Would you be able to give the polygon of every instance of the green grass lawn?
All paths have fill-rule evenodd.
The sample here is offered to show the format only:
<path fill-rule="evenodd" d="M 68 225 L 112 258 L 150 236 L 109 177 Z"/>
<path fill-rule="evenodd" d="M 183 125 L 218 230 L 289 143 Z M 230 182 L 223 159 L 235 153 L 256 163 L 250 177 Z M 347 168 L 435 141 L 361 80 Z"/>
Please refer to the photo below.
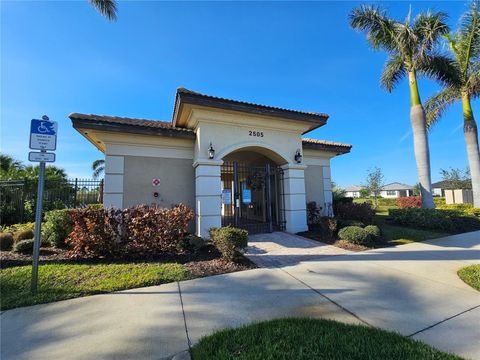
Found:
<path fill-rule="evenodd" d="M 72 298 L 132 288 L 148 286 L 189 279 L 191 275 L 183 265 L 172 263 L 165 264 L 145 263 L 123 263 L 118 264 L 51 264 L 39 266 L 39 292 L 34 296 L 30 293 L 31 273 L 31 266 L 25 266 L 13 267 L 0 270 L 0 309 L 4 310 L 18 307 L 50 302 Z"/>
<path fill-rule="evenodd" d="M 192 355 L 195 360 L 224 360 L 228 359 L 243 360 L 266 360 L 289 359 L 303 360 L 320 359 L 380 359 L 384 360 L 451 359 L 462 359 L 456 356 L 439 351 L 421 342 L 404 337 L 398 334 L 364 326 L 344 324 L 329 320 L 301 319 L 281 319 L 254 324 L 236 329 L 223 330 L 200 340 L 192 349 Z"/>
<path fill-rule="evenodd" d="M 458 271 L 458 276 L 467 284 L 476 289 L 480 291 L 480 264 L 475 264 L 477 265 L 471 265 L 463 268 Z"/>

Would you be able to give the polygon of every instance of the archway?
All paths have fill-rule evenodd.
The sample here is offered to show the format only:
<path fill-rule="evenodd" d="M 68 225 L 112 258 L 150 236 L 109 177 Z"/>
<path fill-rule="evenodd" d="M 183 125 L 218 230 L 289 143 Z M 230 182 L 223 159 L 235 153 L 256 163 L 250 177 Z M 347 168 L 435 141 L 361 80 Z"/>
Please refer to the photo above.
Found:
<path fill-rule="evenodd" d="M 222 226 L 233 226 L 246 229 L 251 233 L 259 233 L 285 229 L 285 206 L 283 186 L 283 170 L 280 165 L 285 164 L 285 159 L 270 149 L 257 146 L 248 146 L 229 153 L 222 158 L 224 162 L 221 168 L 222 208 Z"/>

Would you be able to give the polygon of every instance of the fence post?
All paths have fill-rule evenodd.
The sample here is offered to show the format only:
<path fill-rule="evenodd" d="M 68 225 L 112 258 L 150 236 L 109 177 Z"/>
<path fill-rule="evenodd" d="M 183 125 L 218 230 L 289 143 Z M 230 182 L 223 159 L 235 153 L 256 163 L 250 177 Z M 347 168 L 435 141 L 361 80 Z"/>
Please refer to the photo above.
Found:
<path fill-rule="evenodd" d="M 22 183 L 21 194 L 21 203 L 19 207 L 20 209 L 20 223 L 23 223 L 24 221 L 25 204 L 26 194 L 26 180 L 24 179 Z"/>
<path fill-rule="evenodd" d="M 78 207 L 77 206 L 77 199 L 78 183 L 78 178 L 75 178 L 74 199 L 74 208 Z"/>

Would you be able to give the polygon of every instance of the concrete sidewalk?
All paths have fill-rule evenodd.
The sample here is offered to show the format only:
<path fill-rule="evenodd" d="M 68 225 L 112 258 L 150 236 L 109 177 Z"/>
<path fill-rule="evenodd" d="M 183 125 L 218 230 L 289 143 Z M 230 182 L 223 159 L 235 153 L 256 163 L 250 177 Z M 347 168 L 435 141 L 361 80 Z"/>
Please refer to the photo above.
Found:
<path fill-rule="evenodd" d="M 349 323 L 362 323 L 396 331 L 468 358 L 480 358 L 480 293 L 470 288 L 456 277 L 457 268 L 480 261 L 480 232 L 476 232 L 420 243 L 345 255 L 304 258 L 301 262 L 291 261 L 291 265 L 278 268 L 258 269 L 177 283 L 94 296 L 6 311 L 1 316 L 1 359 L 88 359 L 167 358 L 188 348 L 189 344 L 217 329 L 268 319 L 289 316 L 306 316 L 333 319 Z"/>

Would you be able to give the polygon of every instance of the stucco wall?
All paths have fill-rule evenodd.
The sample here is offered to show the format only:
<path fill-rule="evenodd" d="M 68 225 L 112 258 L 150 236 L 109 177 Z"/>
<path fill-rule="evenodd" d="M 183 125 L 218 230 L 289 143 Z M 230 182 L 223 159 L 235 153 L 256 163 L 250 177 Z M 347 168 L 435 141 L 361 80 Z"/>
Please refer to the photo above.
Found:
<path fill-rule="evenodd" d="M 192 166 L 192 160 L 188 159 L 160 158 L 133 156 L 124 156 L 124 181 L 123 206 L 127 207 L 139 204 L 156 204 L 163 207 L 168 207 L 181 202 L 195 210 L 195 172 Z M 152 178 L 159 178 L 161 182 L 159 187 L 152 186 Z M 155 199 L 154 192 L 158 192 L 159 196 Z"/>
<path fill-rule="evenodd" d="M 323 207 L 325 202 L 324 195 L 323 169 L 323 166 L 317 165 L 308 165 L 305 171 L 305 179 L 306 199 L 307 203 L 312 201 L 316 202 L 318 207 Z"/>

